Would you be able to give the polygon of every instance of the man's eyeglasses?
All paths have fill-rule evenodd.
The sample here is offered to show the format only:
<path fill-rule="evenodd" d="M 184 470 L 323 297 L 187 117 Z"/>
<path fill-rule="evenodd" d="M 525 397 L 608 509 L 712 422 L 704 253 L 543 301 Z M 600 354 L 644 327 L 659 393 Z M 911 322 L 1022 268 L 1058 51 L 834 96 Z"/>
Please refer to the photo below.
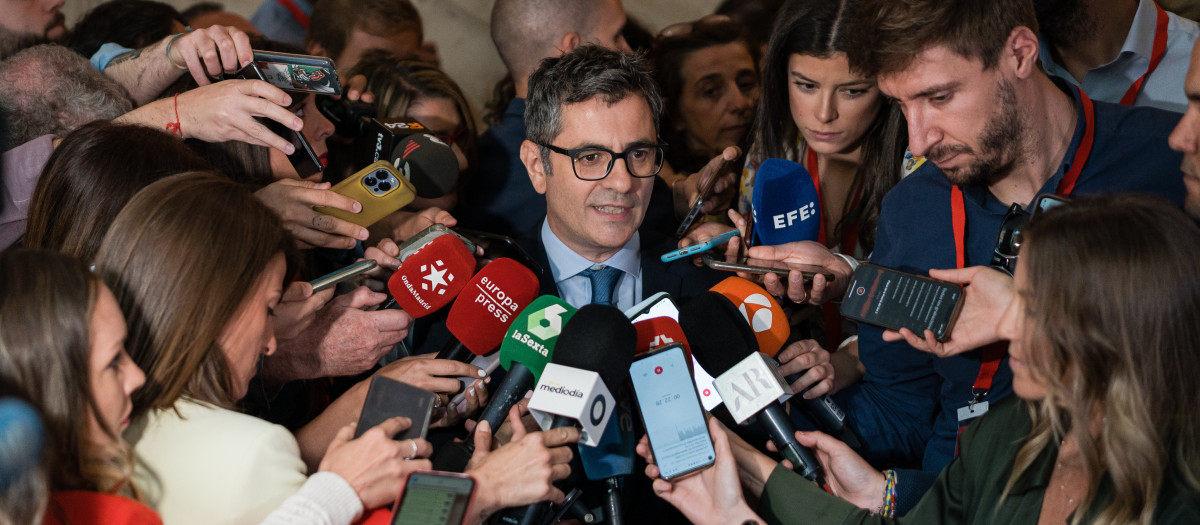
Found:
<path fill-rule="evenodd" d="M 585 181 L 598 181 L 608 176 L 615 164 L 617 158 L 623 158 L 629 173 L 634 177 L 649 178 L 658 174 L 662 166 L 667 145 L 662 143 L 650 145 L 635 145 L 622 152 L 617 152 L 597 146 L 571 149 L 565 149 L 548 144 L 538 144 L 551 151 L 571 158 L 575 177 Z"/>

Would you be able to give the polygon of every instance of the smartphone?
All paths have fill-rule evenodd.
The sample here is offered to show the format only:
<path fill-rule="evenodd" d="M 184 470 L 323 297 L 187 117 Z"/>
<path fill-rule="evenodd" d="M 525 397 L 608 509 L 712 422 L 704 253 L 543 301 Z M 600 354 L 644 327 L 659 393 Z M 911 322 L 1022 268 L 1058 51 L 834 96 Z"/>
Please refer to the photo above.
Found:
<path fill-rule="evenodd" d="M 714 248 L 718 248 L 734 237 L 740 235 L 740 231 L 736 229 L 721 234 L 701 243 L 676 250 L 663 255 L 660 258 L 662 262 L 669 262 L 706 251 Z"/>
<path fill-rule="evenodd" d="M 460 414 L 466 412 L 467 397 L 467 389 L 474 383 L 483 379 L 479 377 L 461 376 L 458 379 L 462 385 L 461 390 L 449 401 L 449 406 L 454 406 Z M 485 374 L 490 375 L 499 365 L 499 352 L 494 352 L 481 356 L 475 356 L 470 363 L 484 370 Z M 482 388 L 487 387 L 481 383 Z"/>
<path fill-rule="evenodd" d="M 963 300 L 963 291 L 960 285 L 863 262 L 857 269 L 841 305 L 841 315 L 856 321 L 893 330 L 908 328 L 916 334 L 923 336 L 925 330 L 932 330 L 937 340 L 945 340 L 961 308 Z"/>
<path fill-rule="evenodd" d="M 358 276 L 371 270 L 377 266 L 377 261 L 370 259 L 355 262 L 355 263 L 320 277 L 310 282 L 315 293 L 342 282 Z"/>
<path fill-rule="evenodd" d="M 810 281 L 818 274 L 823 274 L 828 281 L 833 281 L 836 277 L 822 266 L 799 264 L 760 259 L 729 257 L 717 258 L 706 254 L 703 259 L 705 264 L 711 268 L 724 271 L 756 273 L 760 274 L 773 273 L 785 278 L 791 270 L 800 270 L 805 281 Z"/>
<path fill-rule="evenodd" d="M 678 344 L 672 344 L 636 359 L 630 367 L 630 373 L 640 413 L 660 475 L 663 479 L 672 480 L 698 471 L 712 465 L 715 460 L 715 452 L 704 412 L 701 407 L 682 346 Z"/>
<path fill-rule="evenodd" d="M 346 220 L 364 227 L 368 227 L 386 216 L 402 208 L 414 200 L 416 194 L 413 185 L 387 161 L 377 161 L 332 187 L 333 191 L 358 201 L 362 207 L 360 213 L 352 213 L 328 207 L 315 207 L 319 212 Z"/>
<path fill-rule="evenodd" d="M 1032 208 L 1030 221 L 1036 218 L 1048 210 L 1068 202 L 1068 199 L 1054 194 L 1041 194 L 1035 198 Z"/>
<path fill-rule="evenodd" d="M 482 259 L 491 260 L 502 258 L 511 258 L 525 266 L 538 275 L 543 274 L 543 269 L 513 238 L 499 234 L 464 228 L 454 228 L 454 231 L 470 240 L 483 249 Z"/>
<path fill-rule="evenodd" d="M 681 239 L 685 234 L 699 215 L 704 201 L 710 197 L 716 181 L 724 173 L 729 170 L 733 161 L 723 160 L 714 176 L 709 179 L 701 189 L 697 197 L 693 202 L 688 212 L 677 229 L 675 237 Z"/>
<path fill-rule="evenodd" d="M 410 473 L 405 484 L 405 489 L 398 499 L 393 510 L 392 525 L 459 525 L 463 523 L 474 488 L 475 482 L 469 475 L 459 473 L 426 471 Z"/>
<path fill-rule="evenodd" d="M 677 305 L 667 292 L 658 292 L 625 312 L 627 317 L 634 323 L 646 319 L 665 316 L 678 321 L 679 309 Z"/>
<path fill-rule="evenodd" d="M 393 437 L 398 441 L 426 437 L 433 411 L 433 405 L 436 398 L 435 393 L 385 377 L 376 375 L 372 377 L 355 432 L 355 438 L 390 418 L 400 416 L 410 418 L 413 425 Z"/>
<path fill-rule="evenodd" d="M 268 128 L 271 132 L 283 138 L 293 145 L 295 151 L 287 157 L 300 178 L 307 178 L 322 172 L 324 168 L 315 152 L 302 133 L 291 129 L 272 119 L 261 117 L 255 117 L 258 121 Z M 260 67 L 254 62 L 251 63 L 234 73 L 225 76 L 224 78 L 233 79 L 267 80 Z"/>
<path fill-rule="evenodd" d="M 398 258 L 403 262 L 408 257 L 426 245 L 434 239 L 443 235 L 449 234 L 453 234 L 459 238 L 467 247 L 473 255 L 476 250 L 476 246 L 473 241 L 461 235 L 442 224 L 434 224 L 414 235 L 400 244 L 399 249 L 400 254 Z"/>
<path fill-rule="evenodd" d="M 264 80 L 283 90 L 315 93 L 327 95 L 342 95 L 342 87 L 332 60 L 326 57 L 262 51 L 255 50 L 253 54 L 253 60 L 260 70 Z"/>
<path fill-rule="evenodd" d="M 679 317 L 679 308 L 667 292 L 659 292 L 625 312 L 633 323 L 656 317 L 668 317 L 677 321 Z M 692 358 L 692 376 L 696 387 L 696 391 L 700 396 L 701 403 L 705 410 L 711 411 L 721 404 L 722 400 L 716 392 L 714 385 L 714 379 L 699 363 L 693 354 Z"/>

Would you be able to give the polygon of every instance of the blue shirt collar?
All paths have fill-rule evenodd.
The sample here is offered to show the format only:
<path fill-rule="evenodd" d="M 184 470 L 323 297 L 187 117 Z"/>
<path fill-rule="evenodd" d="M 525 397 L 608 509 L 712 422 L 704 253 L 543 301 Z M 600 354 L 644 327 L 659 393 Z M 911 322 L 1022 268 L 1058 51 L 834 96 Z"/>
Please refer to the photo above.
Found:
<path fill-rule="evenodd" d="M 640 233 L 636 232 L 617 253 L 601 263 L 593 263 L 575 252 L 562 242 L 550 228 L 547 221 L 543 219 L 540 233 L 555 284 L 575 276 L 580 272 L 597 265 L 603 265 L 618 268 L 623 272 L 636 278 L 640 277 Z"/>

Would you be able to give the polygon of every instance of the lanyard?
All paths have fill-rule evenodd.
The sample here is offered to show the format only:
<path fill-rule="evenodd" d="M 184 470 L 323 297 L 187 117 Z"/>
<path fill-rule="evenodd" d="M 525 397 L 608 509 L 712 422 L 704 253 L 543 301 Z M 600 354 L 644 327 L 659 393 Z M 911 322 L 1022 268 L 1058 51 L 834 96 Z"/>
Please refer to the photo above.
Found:
<path fill-rule="evenodd" d="M 1094 108 L 1091 100 L 1086 94 L 1080 91 L 1085 129 L 1082 139 L 1076 150 L 1069 170 L 1065 173 L 1056 190 L 1056 195 L 1069 196 L 1072 192 L 1083 168 L 1089 157 L 1094 143 Z M 976 401 L 989 391 L 1000 363 L 1007 353 L 1007 345 L 1001 343 L 984 346 L 980 371 L 973 385 L 972 391 Z M 965 254 L 966 214 L 963 193 L 959 186 L 954 185 L 951 192 L 952 220 L 955 244 L 957 269 L 966 267 Z"/>
<path fill-rule="evenodd" d="M 294 0 L 277 0 L 277 2 L 289 12 L 298 24 L 307 30 L 309 26 L 310 17 L 303 10 Z"/>
<path fill-rule="evenodd" d="M 1168 15 L 1161 7 L 1155 4 L 1157 14 L 1156 29 L 1149 65 L 1146 72 L 1132 84 L 1120 101 L 1120 104 L 1132 106 L 1139 94 L 1145 81 L 1157 67 L 1165 55 L 1167 43 Z"/>
<path fill-rule="evenodd" d="M 818 242 L 824 246 L 828 246 L 825 222 L 825 208 L 820 184 L 819 165 L 816 152 L 808 147 L 806 158 L 806 167 L 810 175 L 817 194 L 820 219 Z M 842 318 L 837 307 L 830 302 L 823 305 L 827 343 L 827 348 L 832 351 L 840 346 L 842 339 L 841 322 Z M 857 228 L 848 228 L 843 234 L 841 246 L 841 252 L 853 256 L 857 240 Z M 859 184 L 846 210 L 856 207 L 861 197 L 862 185 Z"/>

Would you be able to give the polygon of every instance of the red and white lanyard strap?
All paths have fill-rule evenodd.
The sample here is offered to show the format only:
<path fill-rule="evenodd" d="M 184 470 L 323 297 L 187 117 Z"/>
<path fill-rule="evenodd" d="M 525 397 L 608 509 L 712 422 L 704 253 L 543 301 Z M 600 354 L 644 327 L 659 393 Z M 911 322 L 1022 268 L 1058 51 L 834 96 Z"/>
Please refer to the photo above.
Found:
<path fill-rule="evenodd" d="M 1132 84 L 1120 101 L 1122 105 L 1132 106 L 1139 94 L 1146 80 L 1158 66 L 1161 62 L 1165 55 L 1167 46 L 1168 28 L 1169 17 L 1161 7 L 1155 4 L 1157 17 L 1155 34 L 1148 68 L 1146 72 Z"/>
<path fill-rule="evenodd" d="M 967 406 L 958 409 L 958 419 L 960 423 L 960 434 L 968 421 L 987 412 L 987 402 L 982 400 L 991 389 L 994 377 L 998 370 L 1001 362 L 1007 353 L 1007 343 L 994 343 L 983 348 L 980 371 L 972 386 L 972 399 Z M 1090 155 L 1094 142 L 1094 106 L 1089 97 L 1080 90 L 1080 95 L 1083 108 L 1084 135 L 1076 150 L 1070 167 L 1056 188 L 1056 194 L 1060 196 L 1069 196 L 1073 191 L 1080 174 Z M 961 269 L 966 266 L 965 252 L 966 216 L 964 197 L 960 186 L 954 185 L 951 192 L 952 222 L 956 255 L 956 266 Z"/>

